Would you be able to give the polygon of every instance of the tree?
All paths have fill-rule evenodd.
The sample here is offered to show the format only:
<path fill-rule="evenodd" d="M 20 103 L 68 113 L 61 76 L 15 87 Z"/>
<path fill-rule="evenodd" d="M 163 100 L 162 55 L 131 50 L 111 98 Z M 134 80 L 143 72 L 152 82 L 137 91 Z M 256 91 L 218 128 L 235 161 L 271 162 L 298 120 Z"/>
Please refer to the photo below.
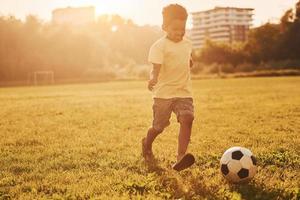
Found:
<path fill-rule="evenodd" d="M 255 63 L 265 62 L 273 60 L 277 58 L 278 47 L 277 44 L 280 34 L 280 29 L 279 25 L 267 23 L 268 24 L 266 24 L 262 26 L 251 30 L 249 34 L 249 39 L 247 45 L 245 46 L 245 50 L 248 55 L 249 59 L 250 62 Z"/>
<path fill-rule="evenodd" d="M 103 72 L 117 70 L 122 71 L 132 71 L 136 69 L 138 64 L 146 64 L 148 51 L 152 43 L 157 39 L 162 36 L 162 31 L 156 27 L 148 26 L 139 26 L 135 24 L 130 20 L 125 19 L 117 15 L 112 16 L 100 16 L 96 23 L 83 26 L 79 28 L 68 25 L 57 25 L 49 23 L 44 23 L 34 16 L 28 16 L 24 22 L 13 17 L 0 17 L 0 81 L 26 81 L 28 73 L 40 70 L 50 70 L 55 72 L 56 79 L 77 79 L 82 77 L 88 72 Z M 112 29 L 113 26 L 117 26 L 117 29 Z"/>
<path fill-rule="evenodd" d="M 300 20 L 300 1 L 298 1 L 296 5 L 296 20 Z"/>
<path fill-rule="evenodd" d="M 215 43 L 211 41 L 207 41 L 205 46 L 202 50 L 201 52 L 200 59 L 201 60 L 206 63 L 210 64 L 215 63 L 223 64 L 228 62 L 229 54 L 229 50 L 230 52 L 228 45 L 225 43 Z"/>
<path fill-rule="evenodd" d="M 287 10 L 283 16 L 282 16 L 280 21 L 281 23 L 280 22 L 281 30 L 282 32 L 286 31 L 293 22 L 294 18 L 294 14 L 292 9 L 288 9 L 290 10 Z"/>
<path fill-rule="evenodd" d="M 280 58 L 283 59 L 299 59 L 300 51 L 300 2 L 299 0 L 295 6 L 295 10 L 296 12 L 294 14 L 293 10 L 288 10 L 285 14 L 281 19 L 281 28 L 282 26 L 281 33 L 282 35 L 279 42 L 280 50 Z"/>
<path fill-rule="evenodd" d="M 240 63 L 244 62 L 245 58 L 244 52 L 243 51 L 244 45 L 240 43 L 235 43 L 231 44 L 227 43 L 217 43 L 209 41 L 207 41 L 207 42 L 204 48 L 203 48 L 198 56 L 195 55 L 196 61 L 200 61 L 209 64 L 216 63 L 220 64 L 218 66 L 218 71 L 219 75 L 223 70 L 222 67 L 226 64 L 230 64 L 231 68 L 229 72 L 233 72 L 234 68 L 236 68 Z"/>

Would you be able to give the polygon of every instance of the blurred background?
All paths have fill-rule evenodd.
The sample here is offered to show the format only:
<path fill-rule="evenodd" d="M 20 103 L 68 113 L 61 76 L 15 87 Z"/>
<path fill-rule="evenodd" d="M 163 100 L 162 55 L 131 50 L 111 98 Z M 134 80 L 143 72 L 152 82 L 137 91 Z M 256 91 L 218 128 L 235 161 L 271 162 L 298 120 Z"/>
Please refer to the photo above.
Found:
<path fill-rule="evenodd" d="M 195 62 L 192 71 L 194 78 L 221 76 L 262 76 L 299 75 L 300 65 L 300 1 L 274 1 L 271 5 L 257 1 L 212 1 L 202 2 L 189 0 L 181 1 L 140 1 L 128 0 L 128 2 L 114 0 L 109 3 L 102 1 L 45 1 L 41 2 L 30 0 L 24 2 L 1 0 L 0 5 L 0 85 L 19 85 L 44 84 L 70 82 L 88 82 L 127 79 L 147 79 L 151 65 L 147 61 L 148 52 L 152 43 L 164 34 L 161 28 L 161 11 L 164 6 L 170 3 L 180 3 L 188 9 L 189 15 L 186 35 L 193 43 L 194 47 L 193 58 Z"/>

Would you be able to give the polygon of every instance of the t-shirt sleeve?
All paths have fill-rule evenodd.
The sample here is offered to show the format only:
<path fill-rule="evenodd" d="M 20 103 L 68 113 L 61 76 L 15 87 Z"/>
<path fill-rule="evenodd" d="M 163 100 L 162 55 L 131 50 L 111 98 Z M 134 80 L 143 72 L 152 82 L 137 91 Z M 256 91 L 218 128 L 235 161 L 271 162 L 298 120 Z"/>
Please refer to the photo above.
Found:
<path fill-rule="evenodd" d="M 163 63 L 163 46 L 161 42 L 157 42 L 153 44 L 150 49 L 148 57 L 148 60 L 150 63 L 161 64 Z"/>

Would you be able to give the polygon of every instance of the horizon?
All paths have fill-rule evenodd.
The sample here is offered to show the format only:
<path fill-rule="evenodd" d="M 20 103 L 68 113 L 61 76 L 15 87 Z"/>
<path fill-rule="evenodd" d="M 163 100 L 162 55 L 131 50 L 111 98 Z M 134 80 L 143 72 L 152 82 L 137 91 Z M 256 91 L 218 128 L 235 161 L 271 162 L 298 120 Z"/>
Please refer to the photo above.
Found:
<path fill-rule="evenodd" d="M 91 6 L 95 7 L 96 17 L 103 15 L 119 15 L 126 19 L 131 19 L 136 25 L 156 25 L 160 26 L 162 22 L 161 15 L 161 11 L 163 7 L 171 3 L 177 3 L 183 5 L 187 9 L 189 13 L 208 10 L 218 6 L 223 7 L 253 8 L 253 26 L 256 27 L 268 22 L 278 22 L 286 10 L 293 8 L 297 1 L 298 0 L 275 0 L 270 4 L 256 0 L 246 0 L 242 1 L 238 0 L 220 0 L 204 2 L 203 1 L 197 2 L 190 0 L 182 0 L 178 1 L 168 0 L 163 1 L 159 0 L 150 1 L 148 0 L 141 1 L 135 0 L 113 0 L 109 2 L 104 2 L 92 0 L 85 1 L 81 0 L 55 0 L 44 2 L 46 1 L 41 2 L 36 0 L 27 0 L 26 3 L 21 3 L 16 0 L 2 0 L 0 3 L 1 8 L 0 12 L 0 16 L 14 16 L 19 19 L 25 20 L 26 16 L 31 15 L 37 16 L 41 20 L 45 22 L 51 21 L 52 17 L 52 11 L 56 9 L 70 7 L 84 7 Z M 264 12 L 267 7 L 268 13 Z"/>

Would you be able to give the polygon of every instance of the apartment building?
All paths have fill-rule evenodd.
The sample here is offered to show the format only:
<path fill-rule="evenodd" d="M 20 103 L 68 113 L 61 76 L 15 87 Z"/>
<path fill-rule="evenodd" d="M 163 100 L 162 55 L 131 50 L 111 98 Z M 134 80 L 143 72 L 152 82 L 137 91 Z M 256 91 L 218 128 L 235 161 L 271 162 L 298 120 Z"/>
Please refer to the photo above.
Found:
<path fill-rule="evenodd" d="M 194 48 L 201 48 L 205 44 L 206 40 L 210 40 L 216 42 L 226 42 L 230 43 L 237 42 L 243 42 L 248 40 L 248 34 L 249 30 L 252 25 L 253 17 L 252 19 L 254 9 L 250 8 L 223 7 L 222 7 L 216 7 L 210 10 L 197 12 L 192 12 L 192 21 L 193 27 L 189 35 L 193 43 Z"/>

